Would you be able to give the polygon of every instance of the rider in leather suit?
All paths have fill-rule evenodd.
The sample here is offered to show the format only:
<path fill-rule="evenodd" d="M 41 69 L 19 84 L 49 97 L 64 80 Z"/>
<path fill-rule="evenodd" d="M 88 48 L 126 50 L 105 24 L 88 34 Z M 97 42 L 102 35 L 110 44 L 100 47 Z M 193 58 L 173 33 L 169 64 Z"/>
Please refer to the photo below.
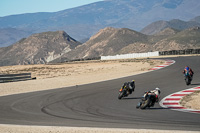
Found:
<path fill-rule="evenodd" d="M 159 97 L 161 92 L 159 88 L 155 88 L 155 89 L 150 91 L 151 94 L 154 95 L 155 95 L 155 101 L 152 103 L 158 102 L 160 97 Z"/>
<path fill-rule="evenodd" d="M 132 94 L 133 90 L 134 92 L 135 86 L 135 80 L 130 81 L 132 82 L 125 82 L 122 87 L 123 88 L 127 88 L 128 89 L 128 93 L 131 94 Z"/>
<path fill-rule="evenodd" d="M 154 98 L 151 105 L 153 107 L 155 103 L 159 101 L 160 95 L 161 92 L 159 88 L 155 88 L 154 90 L 148 91 L 148 95 L 150 95 L 154 96 Z M 142 101 L 138 103 L 136 107 L 137 108 L 139 108 L 141 106 L 142 102 Z M 146 91 L 143 97 L 144 99 L 146 97 L 147 93 Z"/>
<path fill-rule="evenodd" d="M 186 66 L 184 70 L 183 71 L 184 76 L 186 76 L 187 71 L 190 75 L 192 79 L 194 73 L 192 69 L 187 66 Z"/>

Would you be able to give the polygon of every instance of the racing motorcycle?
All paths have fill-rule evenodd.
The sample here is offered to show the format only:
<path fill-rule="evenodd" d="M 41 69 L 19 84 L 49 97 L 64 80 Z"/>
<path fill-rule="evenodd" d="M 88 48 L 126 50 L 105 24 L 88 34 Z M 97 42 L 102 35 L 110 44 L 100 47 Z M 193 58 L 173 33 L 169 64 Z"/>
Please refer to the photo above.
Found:
<path fill-rule="evenodd" d="M 148 107 L 151 108 L 149 107 L 153 107 L 156 101 L 156 95 L 153 93 L 149 92 L 145 92 L 143 98 L 142 96 L 141 102 L 138 103 L 136 107 L 136 108 L 145 109 Z"/>
<path fill-rule="evenodd" d="M 122 99 L 123 97 L 127 97 L 130 93 L 129 92 L 129 88 L 127 86 L 123 86 L 125 87 L 122 87 L 119 91 L 118 99 Z"/>
<path fill-rule="evenodd" d="M 186 74 L 185 72 L 185 79 L 186 85 L 190 85 L 192 80 L 192 79 L 191 75 L 187 72 Z"/>

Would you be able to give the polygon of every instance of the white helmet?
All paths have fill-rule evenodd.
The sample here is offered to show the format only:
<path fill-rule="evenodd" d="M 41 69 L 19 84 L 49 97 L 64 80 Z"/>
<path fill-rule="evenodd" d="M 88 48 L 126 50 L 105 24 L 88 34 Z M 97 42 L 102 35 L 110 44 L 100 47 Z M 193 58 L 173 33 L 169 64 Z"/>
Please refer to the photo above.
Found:
<path fill-rule="evenodd" d="M 159 95 L 161 93 L 160 89 L 158 87 L 154 89 L 157 91 L 158 91 Z"/>

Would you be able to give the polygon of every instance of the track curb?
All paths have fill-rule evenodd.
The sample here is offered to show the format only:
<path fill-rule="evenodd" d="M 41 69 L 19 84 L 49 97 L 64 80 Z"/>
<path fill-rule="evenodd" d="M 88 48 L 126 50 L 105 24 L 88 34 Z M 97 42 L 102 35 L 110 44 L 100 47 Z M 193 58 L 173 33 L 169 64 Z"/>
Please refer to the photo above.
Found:
<path fill-rule="evenodd" d="M 173 60 L 163 60 L 166 62 L 164 64 L 151 68 L 148 70 L 152 71 L 161 69 L 171 65 L 175 63 L 175 61 Z"/>
<path fill-rule="evenodd" d="M 200 91 L 200 86 L 198 86 L 193 88 L 182 90 L 183 91 L 176 92 L 165 97 L 159 102 L 160 106 L 164 108 L 168 108 L 173 110 L 185 112 L 194 113 L 199 113 L 200 115 L 200 110 L 191 109 L 184 107 L 181 105 L 180 104 L 181 99 L 185 96 L 195 92 L 196 91 Z"/>

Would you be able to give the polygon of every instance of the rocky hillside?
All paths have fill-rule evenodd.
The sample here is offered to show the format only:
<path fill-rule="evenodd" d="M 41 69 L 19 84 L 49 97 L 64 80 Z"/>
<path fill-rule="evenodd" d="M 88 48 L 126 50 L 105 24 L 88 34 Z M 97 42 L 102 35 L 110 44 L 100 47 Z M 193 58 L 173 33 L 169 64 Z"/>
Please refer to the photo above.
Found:
<path fill-rule="evenodd" d="M 167 28 L 163 30 L 155 35 L 147 35 L 128 29 L 124 28 L 118 29 L 109 27 L 101 30 L 95 35 L 90 38 L 90 40 L 85 43 L 81 45 L 80 45 L 73 50 L 68 53 L 63 55 L 61 60 L 61 58 L 59 58 L 58 62 L 60 61 L 87 58 L 91 58 L 95 57 L 113 55 L 121 54 L 134 53 L 144 52 L 157 51 L 178 50 L 189 49 L 200 48 L 200 28 L 198 27 L 191 28 L 181 31 L 171 28 Z"/>
<path fill-rule="evenodd" d="M 174 19 L 170 21 L 165 21 L 163 20 L 154 22 L 148 25 L 141 30 L 141 33 L 149 35 L 152 35 L 157 33 L 161 31 L 166 28 L 173 28 L 178 30 L 182 30 L 197 26 L 199 26 L 200 28 L 200 21 L 199 23 L 200 17 L 195 17 L 195 18 L 189 21 L 183 21 L 178 19 Z"/>
<path fill-rule="evenodd" d="M 140 47 L 141 43 L 145 43 L 145 45 L 148 41 L 148 39 L 146 35 L 140 33 L 129 29 L 124 28 L 118 29 L 109 27 L 101 30 L 95 35 L 90 38 L 90 40 L 83 44 L 77 47 L 73 50 L 68 53 L 63 55 L 62 58 L 66 60 L 77 59 L 85 58 L 89 58 L 98 57 L 104 55 L 112 55 L 121 54 L 129 52 L 138 52 L 138 47 Z M 139 45 L 131 49 L 125 50 L 126 49 L 128 45 L 132 45 L 137 44 L 140 43 Z M 140 49 L 140 53 L 141 52 L 146 50 Z"/>
<path fill-rule="evenodd" d="M 177 34 L 177 33 L 181 31 L 173 28 L 166 28 L 164 29 L 159 32 L 153 35 L 158 36 L 166 36 L 164 37 Z"/>
<path fill-rule="evenodd" d="M 122 54 L 133 53 L 147 52 L 156 51 L 181 50 L 186 49 L 193 49 L 197 48 L 200 49 L 200 27 L 195 27 L 180 31 L 172 28 L 167 28 L 154 35 L 146 35 L 136 31 L 125 28 L 116 28 L 108 27 L 101 30 L 96 34 L 89 39 L 86 43 L 82 44 L 71 38 L 68 34 L 63 31 L 52 32 L 48 32 L 37 34 L 33 34 L 32 36 L 23 39 L 11 46 L 0 49 L 0 65 L 6 65 L 29 64 L 40 64 L 52 62 L 62 62 L 71 60 L 93 58 L 103 56 Z"/>
<path fill-rule="evenodd" d="M 59 31 L 55 32 L 47 32 L 43 33 L 35 34 L 27 38 L 22 39 L 15 44 L 11 46 L 3 48 L 0 49 L 0 66 L 7 65 L 26 64 L 41 64 L 49 62 L 55 59 L 60 57 L 64 54 L 67 53 L 73 49 L 80 44 L 80 43 L 75 40 L 68 35 L 68 34 L 63 31 Z"/>
<path fill-rule="evenodd" d="M 193 49 L 200 49 L 200 27 L 194 27 L 176 33 L 176 34 L 168 36 L 168 37 L 161 40 L 154 44 L 153 49 L 156 50 L 161 51 L 176 50 Z"/>

